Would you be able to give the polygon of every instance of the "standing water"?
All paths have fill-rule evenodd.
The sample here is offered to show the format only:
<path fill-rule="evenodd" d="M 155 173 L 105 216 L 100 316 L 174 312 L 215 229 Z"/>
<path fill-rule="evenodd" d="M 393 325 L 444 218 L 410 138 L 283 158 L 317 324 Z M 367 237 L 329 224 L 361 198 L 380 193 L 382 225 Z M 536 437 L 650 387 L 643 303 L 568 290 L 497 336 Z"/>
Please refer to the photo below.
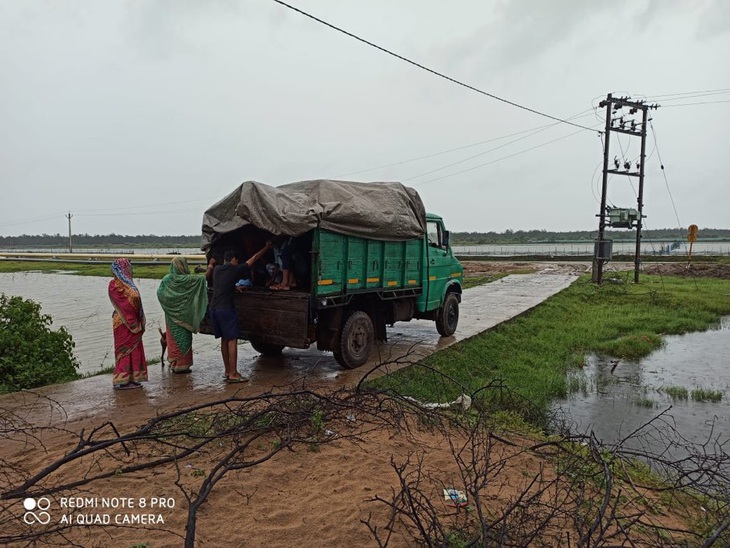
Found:
<path fill-rule="evenodd" d="M 664 417 L 685 439 L 696 444 L 711 442 L 724 443 L 727 452 L 730 439 L 730 318 L 726 317 L 716 329 L 676 336 L 666 336 L 664 346 L 641 361 L 627 361 L 592 355 L 588 356 L 586 368 L 570 376 L 569 384 L 578 389 L 566 399 L 557 401 L 554 405 L 567 414 L 575 432 L 593 431 L 597 438 L 606 443 L 615 443 L 671 407 Z M 720 401 L 696 401 L 701 398 L 714 398 Z"/>
<path fill-rule="evenodd" d="M 54 329 L 65 325 L 75 343 L 75 353 L 80 363 L 79 373 L 94 373 L 101 369 L 114 366 L 114 356 L 112 326 L 112 314 L 113 308 L 108 296 L 107 289 L 111 274 L 108 278 L 34 272 L 11 273 L 0 273 L 0 292 L 10 296 L 18 296 L 41 303 L 41 313 L 52 316 Z M 164 315 L 160 307 L 156 294 L 160 280 L 134 279 L 140 292 L 147 320 L 146 332 L 143 338 L 147 359 L 159 358 L 161 349 L 158 327 L 165 329 Z M 206 336 L 195 336 L 194 351 L 216 348 L 215 338 Z"/>

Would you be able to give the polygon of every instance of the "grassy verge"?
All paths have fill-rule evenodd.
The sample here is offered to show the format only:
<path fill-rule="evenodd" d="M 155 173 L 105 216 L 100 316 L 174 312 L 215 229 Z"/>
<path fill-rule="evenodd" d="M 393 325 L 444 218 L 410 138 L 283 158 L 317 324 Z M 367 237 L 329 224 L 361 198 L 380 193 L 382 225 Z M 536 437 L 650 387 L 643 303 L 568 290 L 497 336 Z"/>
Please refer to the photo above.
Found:
<path fill-rule="evenodd" d="M 106 262 L 99 262 L 77 263 L 42 261 L 0 261 L 0 273 L 26 272 L 30 271 L 54 273 L 59 271 L 72 273 L 76 275 L 91 276 L 111 277 L 111 263 L 113 258 Z M 169 271 L 169 263 L 162 263 L 158 265 L 141 264 L 137 265 L 133 264 L 134 278 L 141 278 L 162 279 Z"/>
<path fill-rule="evenodd" d="M 595 287 L 586 276 L 529 312 L 488 332 L 459 343 L 431 356 L 422 362 L 425 367 L 418 366 L 407 368 L 371 382 L 377 388 L 390 388 L 425 401 L 451 401 L 464 390 L 471 392 L 490 385 L 498 388 L 482 391 L 486 398 L 498 398 L 503 402 L 504 388 L 518 395 L 502 407 L 520 413 L 538 423 L 544 419 L 552 398 L 565 396 L 568 390 L 566 372 L 582 364 L 586 352 L 605 353 L 616 357 L 637 359 L 646 355 L 661 345 L 661 335 L 704 330 L 718 322 L 721 316 L 730 314 L 730 281 L 714 279 L 685 279 L 669 277 L 643 276 L 641 284 L 613 283 Z"/>

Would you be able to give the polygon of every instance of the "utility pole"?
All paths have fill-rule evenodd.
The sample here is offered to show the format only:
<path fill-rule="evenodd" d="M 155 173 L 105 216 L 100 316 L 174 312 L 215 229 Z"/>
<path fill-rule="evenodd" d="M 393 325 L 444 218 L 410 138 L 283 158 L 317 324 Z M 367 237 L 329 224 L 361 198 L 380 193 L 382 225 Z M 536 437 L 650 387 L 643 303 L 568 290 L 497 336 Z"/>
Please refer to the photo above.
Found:
<path fill-rule="evenodd" d="M 598 237 L 595 243 L 594 252 L 592 280 L 597 284 L 601 284 L 604 264 L 611 260 L 612 252 L 612 240 L 605 238 L 605 227 L 637 228 L 634 263 L 635 267 L 634 282 L 638 284 L 639 278 L 641 245 L 643 218 L 644 175 L 645 171 L 647 125 L 649 120 L 648 110 L 658 108 L 658 104 L 648 105 L 643 101 L 633 101 L 627 97 L 615 98 L 608 94 L 606 100 L 600 102 L 599 107 L 606 107 L 606 116 L 602 190 Z M 639 178 L 639 187 L 637 197 L 637 209 L 607 208 L 608 174 L 626 176 Z M 618 157 L 614 158 L 614 169 L 609 169 L 609 156 L 611 131 L 641 138 L 641 152 L 634 168 L 631 161 L 625 157 L 620 161 Z M 628 117 L 640 111 L 642 115 L 641 121 L 637 124 L 636 120 Z M 629 109 L 628 115 L 613 116 L 624 107 Z"/>
<path fill-rule="evenodd" d="M 71 219 L 73 216 L 69 211 L 66 217 L 68 220 L 68 243 L 69 253 L 73 253 L 72 242 L 72 234 L 71 223 Z"/>
<path fill-rule="evenodd" d="M 611 117 L 611 108 L 612 94 L 608 93 L 606 101 L 608 104 L 605 123 L 604 144 L 604 152 L 602 185 L 601 202 L 599 216 L 599 229 L 598 238 L 594 250 L 592 281 L 598 285 L 602 284 L 603 264 L 609 260 L 604 257 L 605 245 L 606 208 L 607 192 L 610 138 L 609 140 Z"/>

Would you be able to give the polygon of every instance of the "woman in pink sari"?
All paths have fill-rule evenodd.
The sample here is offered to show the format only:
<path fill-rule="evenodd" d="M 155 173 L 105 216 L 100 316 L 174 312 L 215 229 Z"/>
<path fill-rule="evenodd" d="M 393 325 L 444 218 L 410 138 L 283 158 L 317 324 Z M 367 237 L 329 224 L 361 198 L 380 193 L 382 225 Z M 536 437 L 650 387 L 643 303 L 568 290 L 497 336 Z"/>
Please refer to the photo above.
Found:
<path fill-rule="evenodd" d="M 147 380 L 147 364 L 142 339 L 145 329 L 146 321 L 139 292 L 133 281 L 131 264 L 127 259 L 121 258 L 114 261 L 111 268 L 114 277 L 110 282 L 108 288 L 109 296 L 114 308 L 112 316 L 115 354 L 115 366 L 113 380 L 114 388 L 119 389 L 141 388 L 141 382 Z"/>

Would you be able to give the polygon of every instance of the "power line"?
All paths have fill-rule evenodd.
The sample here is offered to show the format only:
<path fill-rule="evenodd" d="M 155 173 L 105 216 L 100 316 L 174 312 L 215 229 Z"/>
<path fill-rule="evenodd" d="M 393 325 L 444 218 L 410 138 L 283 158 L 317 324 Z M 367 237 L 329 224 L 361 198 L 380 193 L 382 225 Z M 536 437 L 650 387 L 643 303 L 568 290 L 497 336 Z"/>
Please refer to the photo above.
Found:
<path fill-rule="evenodd" d="M 467 172 L 511 158 L 531 151 L 578 134 L 583 130 L 578 131 L 529 148 L 504 157 L 499 158 L 492 161 L 477 165 L 467 169 L 417 183 L 412 184 L 414 187 L 423 185 Z"/>
<path fill-rule="evenodd" d="M 425 176 L 454 166 L 503 148 L 520 141 L 531 137 L 543 131 L 549 127 L 556 125 L 552 123 L 550 126 L 534 131 L 528 134 L 503 144 L 463 159 L 410 177 L 403 179 L 404 182 L 407 181 Z"/>
<path fill-rule="evenodd" d="M 430 154 L 390 163 L 357 171 L 334 176 L 335 179 L 346 177 L 380 169 L 397 166 L 446 154 L 509 138 L 527 133 L 531 133 L 528 137 L 541 131 L 558 125 L 558 122 L 545 125 L 489 139 L 437 152 Z M 588 109 L 569 118 L 576 119 L 582 118 L 591 113 L 592 109 Z M 498 147 L 464 160 L 462 162 L 481 155 L 502 147 Z M 422 174 L 411 178 L 422 176 L 426 174 Z M 517 142 L 519 139 L 511 142 Z"/>
<path fill-rule="evenodd" d="M 186 204 L 195 203 L 199 203 L 204 199 L 200 199 L 188 200 L 184 201 L 159 203 L 147 205 L 140 205 L 123 207 L 113 208 L 97 208 L 93 209 L 77 210 L 77 213 L 80 213 L 88 215 L 99 215 L 104 212 L 117 211 L 122 211 L 144 209 L 160 207 L 160 205 L 168 206 Z M 206 201 L 210 201 L 221 198 L 217 197 L 211 197 L 209 198 L 205 198 Z"/>
<path fill-rule="evenodd" d="M 432 69 L 367 40 L 291 5 L 281 0 L 272 0 L 275 2 L 298 13 L 370 46 L 428 72 L 456 84 L 491 98 L 518 108 L 553 120 L 580 128 L 589 131 L 595 131 L 595 130 L 569 121 L 558 117 L 553 116 L 500 97 L 470 85 Z"/>
<path fill-rule="evenodd" d="M 730 88 L 718 88 L 720 89 L 706 90 L 701 90 L 686 92 L 682 92 L 669 94 L 649 95 L 644 97 L 650 97 L 654 101 L 659 98 L 663 98 L 663 100 L 677 100 L 675 99 L 665 99 L 670 97 L 681 98 L 685 98 L 688 96 L 702 96 L 719 94 L 730 93 Z"/>
<path fill-rule="evenodd" d="M 687 106 L 702 105 L 713 104 L 726 103 L 730 102 L 730 100 L 721 100 L 719 101 L 711 101 L 701 102 L 687 103 L 683 103 L 671 105 L 662 105 L 662 108 L 667 108 Z"/>
<path fill-rule="evenodd" d="M 129 216 L 144 216 L 173 213 L 182 213 L 196 211 L 200 211 L 200 208 L 189 208 L 185 209 L 161 210 L 143 212 L 135 212 L 113 213 L 93 213 L 81 214 L 82 217 L 105 217 L 120 216 L 124 217 Z"/>
<path fill-rule="evenodd" d="M 493 142 L 530 132 L 539 129 L 550 127 L 555 124 L 550 124 L 539 128 L 534 128 L 490 139 L 437 152 L 430 154 L 381 165 L 353 172 L 338 175 L 333 177 L 335 179 L 356 175 L 367 172 L 405 164 L 420 160 L 429 159 L 438 156 Z"/>
<path fill-rule="evenodd" d="M 649 123 L 655 143 L 656 150 L 658 158 L 660 163 L 661 171 L 663 175 L 665 183 L 675 215 L 676 219 L 677 219 L 678 227 L 682 227 L 677 210 L 671 191 L 669 187 L 668 180 L 665 172 L 665 168 L 658 148 L 658 144 L 655 131 L 651 120 L 650 118 Z"/>
<path fill-rule="evenodd" d="M 33 219 L 27 219 L 23 221 L 13 222 L 6 222 L 0 223 L 0 227 L 5 227 L 21 225 L 27 224 L 31 224 L 52 219 L 56 219 L 60 217 L 60 215 L 52 215 Z"/>

